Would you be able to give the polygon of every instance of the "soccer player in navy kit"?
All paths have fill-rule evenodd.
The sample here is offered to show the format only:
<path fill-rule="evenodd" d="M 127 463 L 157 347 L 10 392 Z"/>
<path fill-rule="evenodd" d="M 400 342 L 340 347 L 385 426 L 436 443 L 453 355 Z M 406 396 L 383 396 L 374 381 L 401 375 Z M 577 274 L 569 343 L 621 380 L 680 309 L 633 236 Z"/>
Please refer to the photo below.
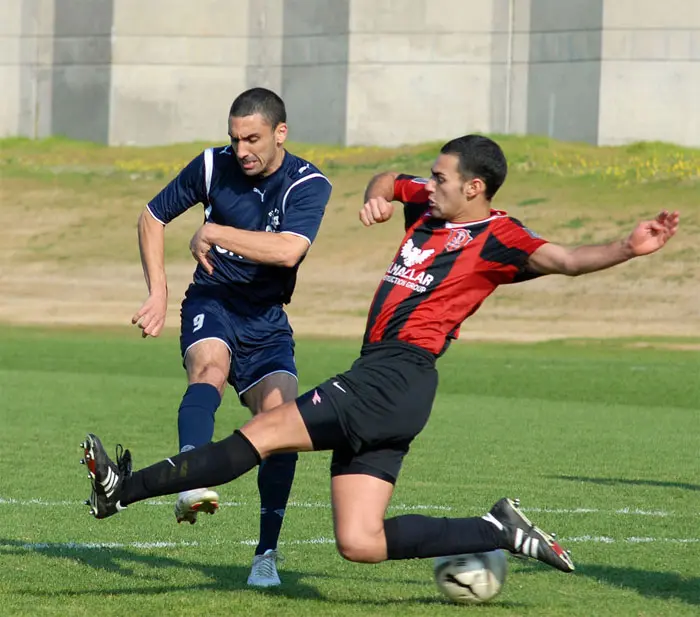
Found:
<path fill-rule="evenodd" d="M 177 414 L 180 449 L 183 453 L 211 442 L 215 415 L 228 381 L 236 390 L 242 402 L 255 414 L 295 399 L 298 394 L 292 331 L 282 305 L 291 300 L 298 268 L 317 233 L 332 190 L 328 179 L 312 164 L 284 150 L 287 131 L 284 101 L 268 89 L 256 88 L 243 93 L 232 103 L 228 125 L 231 145 L 208 149 L 194 159 L 149 203 L 139 219 L 139 244 L 149 296 L 132 321 L 142 329 L 144 336 L 158 336 L 165 322 L 167 291 L 164 263 L 164 228 L 170 221 L 198 203 L 204 206 L 204 223 L 191 240 L 190 248 L 198 264 L 181 308 L 181 350 L 189 384 Z M 248 583 L 257 587 L 280 584 L 275 562 L 277 542 L 295 471 L 297 453 L 279 453 L 259 468 L 258 482 L 261 500 L 260 538 Z M 194 523 L 198 512 L 214 512 L 218 507 L 218 494 L 208 488 L 180 492 L 175 508 L 176 520 Z"/>
<path fill-rule="evenodd" d="M 277 451 L 333 450 L 331 496 L 337 549 L 347 560 L 368 563 L 505 549 L 516 555 L 533 558 L 566 573 L 575 570 L 570 557 L 554 538 L 531 523 L 512 499 L 502 498 L 482 517 L 448 518 L 408 515 L 384 518 L 406 452 L 428 420 L 437 386 L 436 359 L 445 352 L 461 325 L 498 286 L 533 276 L 557 273 L 572 276 L 597 271 L 661 249 L 677 231 L 680 215 L 663 211 L 653 220 L 640 222 L 627 238 L 606 244 L 568 248 L 548 242 L 502 211 L 491 208 L 491 200 L 506 178 L 507 163 L 499 145 L 484 136 L 468 135 L 444 144 L 427 180 L 382 173 L 370 183 L 360 217 L 366 226 L 384 222 L 393 215 L 393 200 L 405 203 L 407 231 L 376 292 L 369 313 L 361 355 L 349 371 L 335 376 L 294 401 L 255 417 L 230 437 L 192 452 L 186 452 L 132 473 L 130 454 L 111 462 L 98 438 L 89 433 L 83 446 L 91 477 L 91 512 L 98 518 L 111 516 L 133 502 L 205 484 L 221 484 L 237 478 Z"/>

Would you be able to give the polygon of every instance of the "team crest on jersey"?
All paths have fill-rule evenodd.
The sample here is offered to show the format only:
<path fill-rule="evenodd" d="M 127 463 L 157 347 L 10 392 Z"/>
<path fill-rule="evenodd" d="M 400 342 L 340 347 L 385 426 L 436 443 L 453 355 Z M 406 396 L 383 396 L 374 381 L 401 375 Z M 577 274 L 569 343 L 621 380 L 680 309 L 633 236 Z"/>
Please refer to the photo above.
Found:
<path fill-rule="evenodd" d="M 401 256 L 403 259 L 405 266 L 412 267 L 418 264 L 421 264 L 435 252 L 434 249 L 429 249 L 423 250 L 415 246 L 412 239 L 410 237 L 401 249 Z"/>
<path fill-rule="evenodd" d="M 451 229 L 444 249 L 448 252 L 457 250 L 463 247 L 473 239 L 470 230 L 462 228 L 455 229 Z"/>
<path fill-rule="evenodd" d="M 279 215 L 280 213 L 278 208 L 272 208 L 267 215 L 267 222 L 265 230 L 267 232 L 277 232 L 279 228 L 280 224 L 280 219 Z"/>

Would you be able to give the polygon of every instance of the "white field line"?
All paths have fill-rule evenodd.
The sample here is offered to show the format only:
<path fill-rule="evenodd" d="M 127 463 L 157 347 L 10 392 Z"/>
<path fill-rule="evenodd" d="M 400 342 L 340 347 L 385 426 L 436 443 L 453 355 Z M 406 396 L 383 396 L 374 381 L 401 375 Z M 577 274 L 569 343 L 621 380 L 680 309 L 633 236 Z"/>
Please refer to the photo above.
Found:
<path fill-rule="evenodd" d="M 20 499 L 0 497 L 0 506 L 31 506 L 54 507 L 77 506 L 83 505 L 83 501 L 58 500 L 54 501 L 36 498 L 30 499 Z M 454 508 L 447 506 L 424 504 L 392 504 L 389 509 L 408 511 L 432 510 L 439 511 L 450 511 Z M 326 502 L 300 502 L 290 501 L 287 507 L 290 508 L 330 509 L 330 503 Z M 253 506 L 257 507 L 257 504 L 250 504 L 246 502 L 225 501 L 220 503 L 220 506 L 229 507 L 240 507 Z M 164 506 L 173 507 L 175 501 L 157 500 L 149 500 L 143 503 L 152 506 Z"/>
<path fill-rule="evenodd" d="M 221 545 L 236 545 L 255 546 L 259 541 L 250 539 L 237 541 L 209 542 L 202 543 L 196 542 L 133 542 L 127 543 L 107 542 L 103 543 L 97 542 L 82 543 L 78 542 L 9 544 L 0 542 L 0 549 L 18 549 L 26 551 L 38 552 L 50 550 L 81 551 L 95 551 L 132 548 L 139 549 L 191 548 Z M 597 536 L 586 535 L 582 536 L 562 538 L 561 543 L 566 544 L 592 543 L 597 544 L 696 544 L 700 543 L 700 538 L 673 538 L 631 537 L 618 539 L 607 536 Z M 334 538 L 321 537 L 309 539 L 302 539 L 280 542 L 280 546 L 317 545 L 331 545 L 335 543 Z"/>
<path fill-rule="evenodd" d="M 674 511 L 656 510 L 648 510 L 627 507 L 611 510 L 584 507 L 570 508 L 553 508 L 525 507 L 520 510 L 529 513 L 581 514 L 601 514 L 627 516 L 641 516 L 661 518 L 674 516 L 678 515 Z M 61 507 L 82 505 L 81 501 L 60 500 L 54 501 L 35 498 L 26 500 L 0 497 L 0 506 L 28 506 Z M 392 504 L 388 509 L 398 511 L 419 511 L 466 512 L 461 508 L 455 508 L 448 506 L 432 504 Z M 288 508 L 330 509 L 330 504 L 326 502 L 300 502 L 292 501 L 288 503 Z M 219 504 L 224 507 L 257 507 L 257 504 L 234 501 L 224 501 Z M 149 500 L 143 503 L 152 506 L 162 506 L 173 507 L 174 502 L 165 500 Z M 693 516 L 700 516 L 700 512 L 689 514 Z M 481 512 L 481 510 L 470 509 L 476 513 Z"/>

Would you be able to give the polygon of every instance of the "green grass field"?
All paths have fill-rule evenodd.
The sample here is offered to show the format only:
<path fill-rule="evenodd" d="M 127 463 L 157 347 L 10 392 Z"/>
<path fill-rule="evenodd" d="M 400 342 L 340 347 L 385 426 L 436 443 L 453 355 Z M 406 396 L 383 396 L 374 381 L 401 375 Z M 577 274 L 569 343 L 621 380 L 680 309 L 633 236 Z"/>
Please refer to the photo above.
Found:
<path fill-rule="evenodd" d="M 0 427 L 0 615 L 286 615 L 293 616 L 378 615 L 669 616 L 698 615 L 700 604 L 700 359 L 697 352 L 674 349 L 692 341 L 656 340 L 566 341 L 524 345 L 479 344 L 455 345 L 440 362 L 441 385 L 431 422 L 415 443 L 395 493 L 391 511 L 454 516 L 482 513 L 502 495 L 518 496 L 536 524 L 557 532 L 563 544 L 571 549 L 578 568 L 574 575 L 563 575 L 538 564 L 513 561 L 502 595 L 481 607 L 457 607 L 444 601 L 433 586 L 430 561 L 400 562 L 371 566 L 346 563 L 335 553 L 328 500 L 327 454 L 302 455 L 283 534 L 283 587 L 265 593 L 244 587 L 257 530 L 257 493 L 254 473 L 222 488 L 223 508 L 194 526 L 176 526 L 170 498 L 138 505 L 107 521 L 94 521 L 81 503 L 89 491 L 78 445 L 86 431 L 96 431 L 111 448 L 118 441 L 131 448 L 138 468 L 173 453 L 176 447 L 176 411 L 185 383 L 175 335 L 143 342 L 133 330 L 56 330 L 4 327 L 0 328 Z M 357 353 L 358 342 L 302 338 L 297 346 L 302 388 L 346 368 Z M 217 438 L 244 422 L 247 413 L 229 393 L 218 413 Z"/>

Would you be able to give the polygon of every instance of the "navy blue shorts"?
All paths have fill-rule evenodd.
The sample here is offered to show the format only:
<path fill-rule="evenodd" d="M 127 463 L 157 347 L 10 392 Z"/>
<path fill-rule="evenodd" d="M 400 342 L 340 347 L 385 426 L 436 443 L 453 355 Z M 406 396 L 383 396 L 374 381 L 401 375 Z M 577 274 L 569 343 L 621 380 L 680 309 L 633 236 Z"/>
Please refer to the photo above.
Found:
<path fill-rule="evenodd" d="M 181 309 L 181 330 L 180 343 L 183 362 L 189 349 L 198 342 L 209 339 L 221 340 L 232 353 L 228 381 L 236 390 L 239 397 L 271 373 L 284 372 L 297 377 L 294 355 L 293 332 L 282 306 L 256 306 L 244 301 L 234 302 L 213 291 L 192 284 L 187 291 Z"/>

